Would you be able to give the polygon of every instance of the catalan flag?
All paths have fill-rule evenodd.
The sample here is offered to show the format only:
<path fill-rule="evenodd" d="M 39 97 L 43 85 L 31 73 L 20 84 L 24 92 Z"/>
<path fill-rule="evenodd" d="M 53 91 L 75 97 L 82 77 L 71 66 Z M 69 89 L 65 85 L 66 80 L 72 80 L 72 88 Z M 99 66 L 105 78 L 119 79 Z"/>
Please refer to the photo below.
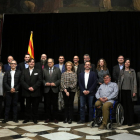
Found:
<path fill-rule="evenodd" d="M 34 59 L 34 52 L 33 39 L 33 31 L 31 31 L 31 33 L 28 47 L 28 54 L 30 54 L 30 57 Z"/>

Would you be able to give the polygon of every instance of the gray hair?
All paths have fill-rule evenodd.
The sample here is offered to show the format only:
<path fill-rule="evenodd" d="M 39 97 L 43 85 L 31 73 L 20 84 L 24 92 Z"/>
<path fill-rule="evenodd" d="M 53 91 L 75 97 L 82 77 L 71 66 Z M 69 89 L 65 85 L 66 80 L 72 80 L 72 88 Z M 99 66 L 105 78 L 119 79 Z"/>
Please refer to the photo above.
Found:
<path fill-rule="evenodd" d="M 90 55 L 88 54 L 84 54 L 84 56 L 89 56 L 90 59 Z"/>
<path fill-rule="evenodd" d="M 53 62 L 54 64 L 54 59 L 53 58 L 48 58 L 48 60 L 51 59 Z"/>
<path fill-rule="evenodd" d="M 17 65 L 17 61 L 16 60 L 12 60 L 11 63 L 14 61 L 16 62 Z"/>

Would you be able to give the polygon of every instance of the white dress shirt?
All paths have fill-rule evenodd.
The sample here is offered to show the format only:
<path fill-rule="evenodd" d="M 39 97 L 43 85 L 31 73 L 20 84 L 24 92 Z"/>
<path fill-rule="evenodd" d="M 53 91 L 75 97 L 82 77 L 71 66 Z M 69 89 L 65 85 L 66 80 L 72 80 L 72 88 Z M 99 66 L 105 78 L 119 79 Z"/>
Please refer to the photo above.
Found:
<path fill-rule="evenodd" d="M 84 76 L 85 80 L 85 87 L 87 90 L 87 86 L 89 78 L 89 73 L 91 72 L 86 73 L 86 71 Z"/>
<path fill-rule="evenodd" d="M 61 66 L 59 63 L 59 68 L 62 73 L 63 63 Z"/>
<path fill-rule="evenodd" d="M 12 70 L 12 68 L 10 74 L 11 72 L 11 88 L 14 88 L 14 80 L 15 70 Z"/>
<path fill-rule="evenodd" d="M 30 77 L 32 73 L 34 68 L 30 69 L 29 67 Z"/>

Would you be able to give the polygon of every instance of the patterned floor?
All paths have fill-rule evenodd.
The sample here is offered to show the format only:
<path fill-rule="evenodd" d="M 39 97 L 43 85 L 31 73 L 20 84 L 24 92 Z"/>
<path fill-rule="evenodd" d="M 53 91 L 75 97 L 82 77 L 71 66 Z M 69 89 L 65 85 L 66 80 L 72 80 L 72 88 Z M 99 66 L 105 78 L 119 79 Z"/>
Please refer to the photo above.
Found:
<path fill-rule="evenodd" d="M 26 124 L 22 124 L 22 120 L 18 122 L 20 123 L 15 123 L 11 121 L 10 121 L 5 124 L 2 124 L 0 121 L 0 140 L 14 140 L 12 139 L 21 140 L 48 140 L 46 139 L 55 140 L 91 140 L 89 139 L 96 140 L 122 140 L 140 140 L 140 124 L 135 124 L 132 126 L 131 127 L 126 125 L 126 126 L 117 127 L 115 123 L 113 126 L 113 129 L 111 130 L 106 130 L 98 131 L 98 127 L 94 127 L 94 128 L 87 127 L 86 123 L 84 124 L 78 124 L 75 122 L 74 122 L 71 124 L 64 124 L 63 122 L 59 122 L 58 124 L 51 123 L 46 124 L 42 121 L 39 121 L 38 124 L 34 124 L 33 122 L 30 122 Z"/>

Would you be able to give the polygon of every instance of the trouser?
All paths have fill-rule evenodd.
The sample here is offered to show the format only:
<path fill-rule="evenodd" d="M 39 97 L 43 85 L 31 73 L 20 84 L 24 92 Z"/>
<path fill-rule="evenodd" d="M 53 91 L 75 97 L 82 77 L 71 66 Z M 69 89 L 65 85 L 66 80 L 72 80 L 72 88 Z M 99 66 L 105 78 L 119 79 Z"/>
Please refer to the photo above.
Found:
<path fill-rule="evenodd" d="M 102 124 L 107 125 L 109 118 L 109 108 L 114 105 L 110 102 L 108 102 L 102 103 L 99 99 L 98 101 L 96 101 L 95 106 L 97 106 L 95 107 L 102 106 L 102 110 L 103 120 Z M 103 107 L 102 105 L 103 104 Z"/>
<path fill-rule="evenodd" d="M 2 116 L 2 106 L 3 96 L 0 96 L 0 119 Z"/>
<path fill-rule="evenodd" d="M 45 115 L 46 119 L 51 119 L 51 116 L 53 116 L 53 119 L 57 119 L 58 118 L 57 113 L 58 115 L 58 93 L 54 93 L 51 88 L 49 92 L 44 94 L 44 101 L 45 111 Z M 51 111 L 51 104 L 53 107 L 53 111 Z"/>
<path fill-rule="evenodd" d="M 37 119 L 38 115 L 38 113 L 39 99 L 41 98 L 37 97 L 26 97 L 26 101 L 25 114 L 25 118 L 26 120 L 33 119 Z"/>
<path fill-rule="evenodd" d="M 85 121 L 85 109 L 86 101 L 88 101 L 89 113 L 88 111 L 89 115 L 89 121 L 92 121 L 93 117 L 93 102 L 94 96 L 86 95 L 82 95 L 84 96 L 80 96 L 80 119 L 83 121 Z"/>
<path fill-rule="evenodd" d="M 69 96 L 68 97 L 64 91 L 63 93 L 64 102 L 65 110 L 65 118 L 69 118 L 69 119 L 73 120 L 73 107 L 74 109 L 73 105 L 74 101 L 75 92 L 69 92 Z"/>
<path fill-rule="evenodd" d="M 18 97 L 18 93 L 14 93 L 8 92 L 6 94 L 6 100 L 5 113 L 5 119 L 8 119 L 9 115 L 9 113 L 11 105 L 12 105 L 13 109 L 13 119 L 17 119 L 17 109 Z"/>
<path fill-rule="evenodd" d="M 134 105 L 132 101 L 131 92 L 131 90 L 122 90 L 121 93 L 121 103 L 123 107 L 124 111 L 124 124 L 132 125 L 132 124 L 134 121 Z"/>

